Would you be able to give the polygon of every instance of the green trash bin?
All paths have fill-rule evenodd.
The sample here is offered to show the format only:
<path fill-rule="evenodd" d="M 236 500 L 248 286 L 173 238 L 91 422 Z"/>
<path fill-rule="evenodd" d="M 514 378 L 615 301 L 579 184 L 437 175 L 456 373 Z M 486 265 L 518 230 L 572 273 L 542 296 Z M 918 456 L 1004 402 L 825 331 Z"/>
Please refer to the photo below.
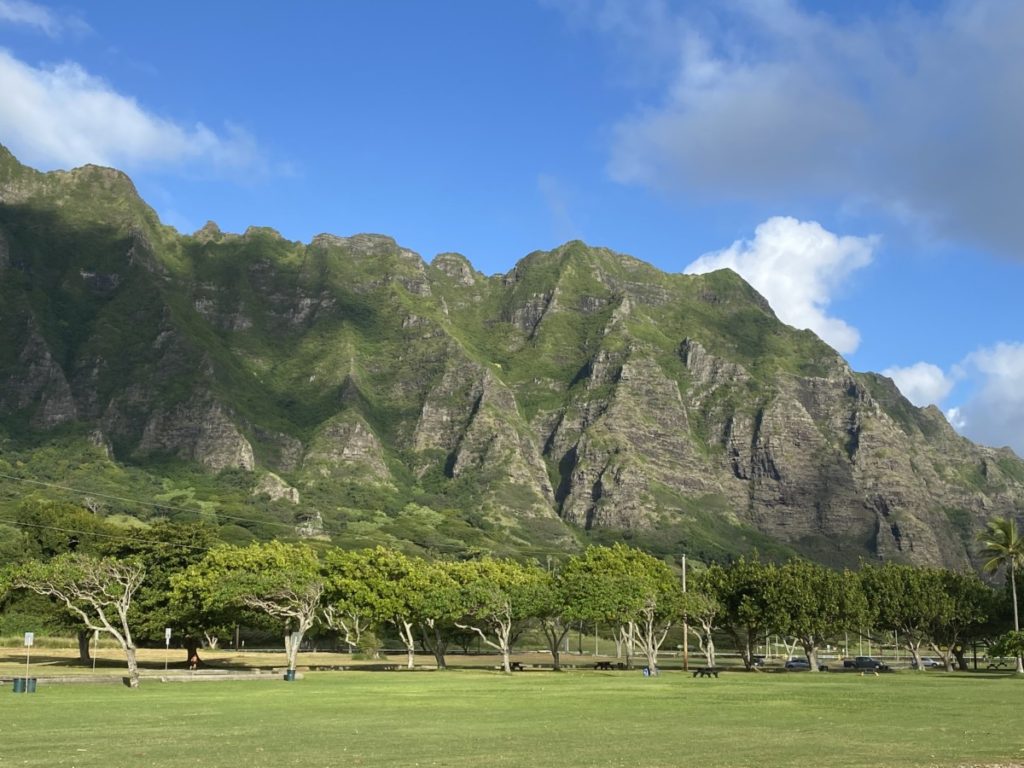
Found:
<path fill-rule="evenodd" d="M 13 692 L 18 693 L 35 693 L 36 689 L 37 678 L 31 678 L 17 677 L 13 679 Z"/>
<path fill-rule="evenodd" d="M 13 693 L 25 693 L 25 678 L 15 677 L 13 680 Z"/>
<path fill-rule="evenodd" d="M 35 693 L 36 691 L 37 678 L 26 678 L 27 690 L 28 693 Z"/>
<path fill-rule="evenodd" d="M 284 674 L 284 681 L 295 681 L 295 670 L 286 670 Z"/>

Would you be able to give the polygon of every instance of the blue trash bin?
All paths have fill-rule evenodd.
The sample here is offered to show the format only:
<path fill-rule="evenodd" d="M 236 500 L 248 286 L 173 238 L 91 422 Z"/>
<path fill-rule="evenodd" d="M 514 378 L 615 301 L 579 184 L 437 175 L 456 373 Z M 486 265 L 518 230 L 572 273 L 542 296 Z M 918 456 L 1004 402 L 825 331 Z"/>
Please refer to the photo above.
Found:
<path fill-rule="evenodd" d="M 295 670 L 287 670 L 284 674 L 284 681 L 295 681 Z"/>

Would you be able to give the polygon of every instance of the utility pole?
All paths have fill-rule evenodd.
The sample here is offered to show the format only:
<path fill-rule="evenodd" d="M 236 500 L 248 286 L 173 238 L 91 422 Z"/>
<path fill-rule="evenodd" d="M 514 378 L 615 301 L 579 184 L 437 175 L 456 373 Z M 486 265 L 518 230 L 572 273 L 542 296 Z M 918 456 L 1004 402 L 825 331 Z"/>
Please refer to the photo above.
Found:
<path fill-rule="evenodd" d="M 683 620 L 683 670 L 688 672 L 688 626 L 687 617 L 684 611 Z M 687 593 L 686 554 L 681 556 L 681 583 L 683 595 Z"/>

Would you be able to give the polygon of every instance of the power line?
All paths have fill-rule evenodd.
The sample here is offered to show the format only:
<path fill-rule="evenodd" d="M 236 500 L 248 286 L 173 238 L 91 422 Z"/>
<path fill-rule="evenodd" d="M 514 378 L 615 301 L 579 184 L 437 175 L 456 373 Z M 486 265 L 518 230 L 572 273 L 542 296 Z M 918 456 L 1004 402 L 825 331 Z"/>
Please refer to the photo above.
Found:
<path fill-rule="evenodd" d="M 0 478 L 60 490 L 85 497 L 95 497 L 128 503 L 143 507 L 151 507 L 158 510 L 162 509 L 194 513 L 200 515 L 204 515 L 204 510 L 200 509 L 153 501 L 151 502 L 81 489 L 50 482 L 43 481 L 9 475 L 4 473 L 0 473 Z M 295 525 L 279 521 L 230 515 L 215 512 L 218 518 L 238 522 L 247 522 L 255 524 L 265 524 L 281 526 L 293 530 Z"/>
<path fill-rule="evenodd" d="M 212 547 L 202 547 L 185 543 L 155 541 L 139 538 L 130 538 L 124 535 L 119 535 L 94 531 L 88 531 L 60 526 L 47 525 L 6 518 L 0 518 L 0 523 L 4 523 L 19 527 L 54 531 L 75 534 L 88 537 L 100 538 L 131 543 L 144 543 L 162 546 L 192 549 L 205 552 L 209 551 Z"/>
<path fill-rule="evenodd" d="M 15 476 L 0 472 L 0 478 L 22 483 L 59 490 L 84 497 L 94 497 L 127 503 L 159 510 L 169 510 L 193 513 L 202 516 L 206 512 L 201 509 L 160 502 L 143 500 L 87 490 L 50 482 Z M 294 533 L 296 525 L 280 521 L 224 514 L 216 511 L 214 513 L 218 519 L 260 525 L 273 525 L 282 527 Z M 404 540 L 427 551 L 433 550 L 444 552 L 461 553 L 485 547 L 472 544 L 441 543 L 425 545 L 412 540 Z M 519 547 L 508 545 L 515 554 L 567 556 L 571 554 L 570 550 L 536 546 Z M 0 519 L 0 521 L 16 525 L 32 525 L 17 521 Z M 68 528 L 68 532 L 90 535 L 100 535 L 85 531 L 75 531 Z M 334 531 L 336 536 L 341 531 Z"/>

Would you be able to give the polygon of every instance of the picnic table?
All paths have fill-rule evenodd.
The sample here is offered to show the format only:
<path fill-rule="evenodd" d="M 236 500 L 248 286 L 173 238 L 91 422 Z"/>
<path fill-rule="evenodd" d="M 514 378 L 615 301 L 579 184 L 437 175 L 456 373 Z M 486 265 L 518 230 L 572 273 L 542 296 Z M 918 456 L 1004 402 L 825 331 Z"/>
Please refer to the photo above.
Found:
<path fill-rule="evenodd" d="M 693 678 L 702 677 L 709 677 L 713 676 L 718 679 L 719 673 L 719 669 L 714 667 L 702 667 L 697 669 L 693 673 Z"/>
<path fill-rule="evenodd" d="M 603 661 L 597 661 L 594 665 L 595 670 L 603 670 L 624 669 L 625 665 L 621 662 Z"/>

